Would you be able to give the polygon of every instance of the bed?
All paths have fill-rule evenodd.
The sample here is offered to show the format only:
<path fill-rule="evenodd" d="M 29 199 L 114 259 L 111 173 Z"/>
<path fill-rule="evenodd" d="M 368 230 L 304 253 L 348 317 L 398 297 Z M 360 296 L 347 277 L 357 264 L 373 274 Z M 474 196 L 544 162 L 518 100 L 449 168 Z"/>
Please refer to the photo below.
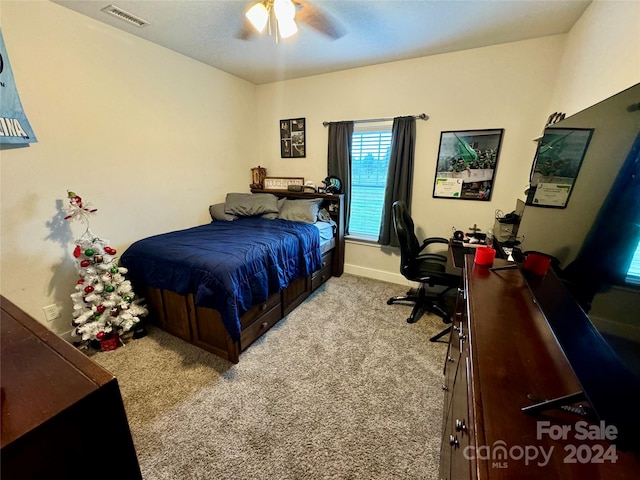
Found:
<path fill-rule="evenodd" d="M 149 320 L 167 332 L 235 363 L 239 361 L 240 353 L 297 306 L 332 275 L 339 276 L 343 273 L 344 253 L 343 196 L 284 192 L 255 192 L 251 194 L 228 194 L 225 203 L 210 206 L 212 223 L 183 230 L 153 236 L 137 241 L 123 253 L 120 262 L 125 267 L 138 295 L 144 297 L 150 311 Z"/>

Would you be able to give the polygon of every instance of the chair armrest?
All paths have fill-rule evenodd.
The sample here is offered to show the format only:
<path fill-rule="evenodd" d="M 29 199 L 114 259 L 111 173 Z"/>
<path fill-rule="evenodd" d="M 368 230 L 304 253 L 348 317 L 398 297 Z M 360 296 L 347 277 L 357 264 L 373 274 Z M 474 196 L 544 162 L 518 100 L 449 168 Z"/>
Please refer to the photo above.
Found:
<path fill-rule="evenodd" d="M 436 260 L 440 261 L 445 262 L 447 261 L 447 257 L 444 255 L 432 253 L 427 253 L 419 255 L 416 259 L 417 260 Z"/>
<path fill-rule="evenodd" d="M 446 239 L 442 237 L 429 237 L 424 240 L 423 243 L 419 249 L 418 252 L 419 254 L 423 250 L 429 245 L 437 243 L 449 244 L 449 240 Z M 442 259 L 446 260 L 446 257 L 439 255 Z M 431 255 L 437 255 L 435 254 L 428 254 Z"/>

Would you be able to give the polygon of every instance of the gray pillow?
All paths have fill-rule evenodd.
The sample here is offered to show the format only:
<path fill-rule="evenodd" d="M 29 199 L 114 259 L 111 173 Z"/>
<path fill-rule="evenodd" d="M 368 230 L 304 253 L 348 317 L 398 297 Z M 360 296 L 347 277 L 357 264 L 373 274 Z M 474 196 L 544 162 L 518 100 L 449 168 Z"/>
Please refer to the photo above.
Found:
<path fill-rule="evenodd" d="M 310 223 L 314 223 L 316 222 L 320 204 L 322 203 L 323 199 L 305 199 L 295 200 L 287 199 L 283 204 L 280 210 L 280 218 L 288 220 Z"/>
<path fill-rule="evenodd" d="M 213 221 L 232 221 L 238 218 L 236 215 L 226 214 L 225 211 L 225 203 L 217 203 L 219 204 L 210 205 L 209 210 L 211 217 Z"/>
<path fill-rule="evenodd" d="M 256 216 L 271 213 L 278 213 L 277 198 L 274 194 L 230 193 L 226 195 L 225 208 L 225 213 L 240 216 Z"/>

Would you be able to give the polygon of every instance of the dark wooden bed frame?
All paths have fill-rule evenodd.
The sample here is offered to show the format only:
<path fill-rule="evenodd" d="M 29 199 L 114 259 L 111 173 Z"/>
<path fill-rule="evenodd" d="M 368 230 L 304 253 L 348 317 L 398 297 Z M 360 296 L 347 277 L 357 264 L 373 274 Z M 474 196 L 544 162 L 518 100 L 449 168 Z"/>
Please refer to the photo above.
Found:
<path fill-rule="evenodd" d="M 323 199 L 322 207 L 328 211 L 337 225 L 334 247 L 323 253 L 321 268 L 309 276 L 296 279 L 285 289 L 270 296 L 266 302 L 255 305 L 240 318 L 241 332 L 240 339 L 234 342 L 226 330 L 218 310 L 195 306 L 193 294 L 181 295 L 171 291 L 136 285 L 140 295 L 144 296 L 149 310 L 149 321 L 169 333 L 234 363 L 238 363 L 240 354 L 277 322 L 292 311 L 329 278 L 342 275 L 344 268 L 344 236 L 345 232 L 344 217 L 344 195 L 331 195 L 311 193 L 297 193 L 285 191 L 270 191 L 252 190 L 253 193 L 271 193 L 281 198 L 302 199 L 318 198 Z"/>

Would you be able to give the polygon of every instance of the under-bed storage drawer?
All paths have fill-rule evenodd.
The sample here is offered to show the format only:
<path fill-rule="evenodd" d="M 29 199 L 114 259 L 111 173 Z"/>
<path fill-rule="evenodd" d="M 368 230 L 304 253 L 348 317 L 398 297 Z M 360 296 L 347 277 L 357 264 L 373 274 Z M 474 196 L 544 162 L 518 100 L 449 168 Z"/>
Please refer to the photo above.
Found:
<path fill-rule="evenodd" d="M 281 310 L 279 302 L 277 304 L 255 319 L 253 323 L 243 328 L 240 337 L 240 350 L 243 351 L 257 339 L 282 318 L 281 315 Z"/>
<path fill-rule="evenodd" d="M 332 269 L 333 251 L 329 251 L 322 255 L 322 263 L 321 268 L 312 274 L 312 291 L 314 291 L 320 286 L 327 280 L 331 277 L 332 273 Z"/>
<path fill-rule="evenodd" d="M 253 324 L 257 318 L 263 315 L 268 311 L 277 305 L 279 308 L 281 297 L 279 291 L 278 293 L 272 294 L 266 301 L 259 304 L 255 305 L 244 314 L 241 316 L 240 321 L 242 330 Z"/>
<path fill-rule="evenodd" d="M 240 318 L 241 327 L 242 329 L 240 337 L 240 350 L 243 351 L 281 318 L 281 296 L 279 292 L 270 296 L 265 302 L 255 305 Z"/>

